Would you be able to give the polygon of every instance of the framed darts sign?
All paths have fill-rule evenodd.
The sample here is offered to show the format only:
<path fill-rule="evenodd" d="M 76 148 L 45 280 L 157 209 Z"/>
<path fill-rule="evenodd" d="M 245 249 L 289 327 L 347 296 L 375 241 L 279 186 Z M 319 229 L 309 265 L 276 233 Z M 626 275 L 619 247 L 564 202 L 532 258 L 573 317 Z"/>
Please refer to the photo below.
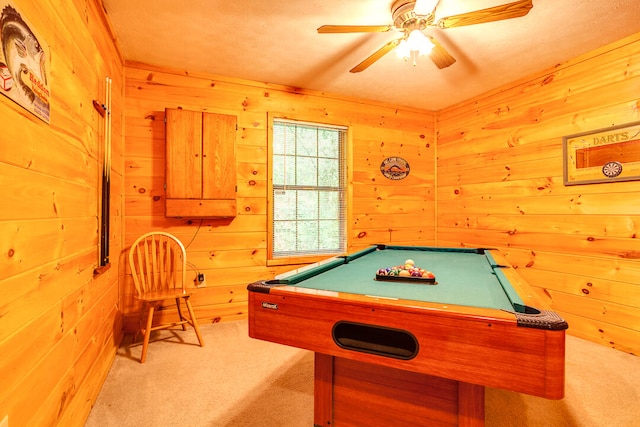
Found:
<path fill-rule="evenodd" d="M 50 123 L 50 90 L 49 83 L 50 53 L 49 48 L 41 36 L 37 34 L 27 20 L 12 2 L 0 1 L 0 93 L 9 98 L 47 123 Z"/>
<path fill-rule="evenodd" d="M 563 137 L 564 171 L 564 185 L 586 184 L 636 180 L 640 179 L 640 122 L 635 122 Z"/>

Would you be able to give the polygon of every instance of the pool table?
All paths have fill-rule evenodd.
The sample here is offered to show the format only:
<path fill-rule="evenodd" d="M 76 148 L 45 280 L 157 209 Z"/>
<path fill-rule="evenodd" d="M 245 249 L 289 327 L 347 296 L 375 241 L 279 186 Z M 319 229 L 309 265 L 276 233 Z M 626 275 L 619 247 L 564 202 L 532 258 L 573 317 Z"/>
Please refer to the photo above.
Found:
<path fill-rule="evenodd" d="M 565 321 L 553 311 L 549 311 L 496 249 L 375 245 L 353 254 L 338 257 L 267 280 L 249 283 L 249 337 L 315 351 L 314 384 L 314 426 L 461 426 L 484 426 L 484 388 L 488 386 L 553 399 L 561 399 L 564 394 Z M 434 273 L 434 282 L 412 277 L 389 278 L 378 275 L 379 269 L 404 265 L 410 258 L 416 266 Z"/>

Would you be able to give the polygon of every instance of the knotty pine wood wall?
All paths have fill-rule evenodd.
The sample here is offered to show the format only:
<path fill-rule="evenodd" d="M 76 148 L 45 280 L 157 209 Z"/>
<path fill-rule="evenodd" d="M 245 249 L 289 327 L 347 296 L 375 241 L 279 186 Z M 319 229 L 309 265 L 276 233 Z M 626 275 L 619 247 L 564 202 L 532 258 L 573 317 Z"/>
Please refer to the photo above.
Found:
<path fill-rule="evenodd" d="M 201 323 L 247 318 L 247 284 L 255 280 L 268 279 L 292 266 L 267 266 L 267 132 L 268 114 L 323 123 L 348 124 L 351 138 L 349 173 L 351 196 L 349 203 L 349 252 L 377 243 L 416 244 L 431 245 L 435 244 L 434 163 L 435 113 L 332 96 L 326 94 L 217 76 L 147 66 L 140 64 L 126 64 L 125 217 L 125 249 L 141 234 L 153 230 L 163 230 L 174 234 L 185 243 L 189 262 L 206 275 L 207 288 L 198 289 L 192 300 Z M 164 217 L 165 107 L 237 115 L 239 128 L 236 141 L 237 185 L 237 216 L 232 220 L 185 220 Z M 403 181 L 390 181 L 379 172 L 382 161 L 389 156 L 401 156 L 409 161 L 411 174 Z M 134 328 L 138 306 L 134 299 L 131 277 L 128 271 L 123 284 L 125 323 L 127 330 Z M 174 315 L 170 304 L 160 315 Z M 194 279 L 195 269 L 187 275 Z"/>
<path fill-rule="evenodd" d="M 109 368 L 122 335 L 122 314 L 129 315 L 134 308 L 128 276 L 121 260 L 134 236 L 149 230 L 164 229 L 175 233 L 189 245 L 189 260 L 207 274 L 208 287 L 195 296 L 198 313 L 204 322 L 245 318 L 246 283 L 274 275 L 288 268 L 266 266 L 266 114 L 279 111 L 294 118 L 348 122 L 352 133 L 349 251 L 375 243 L 499 246 L 521 272 L 570 322 L 569 333 L 637 354 L 640 268 L 638 258 L 639 182 L 563 187 L 560 136 L 638 120 L 640 37 L 631 37 L 541 74 L 437 113 L 425 112 L 289 88 L 130 64 L 126 69 L 126 92 L 121 60 L 96 0 L 65 2 L 13 0 L 51 48 L 52 115 L 48 126 L 5 97 L 0 97 L 0 189 L 0 248 L 0 419 L 9 414 L 10 425 L 82 425 Z M 162 216 L 164 136 L 163 111 L 172 106 L 238 114 L 238 215 L 232 222 L 167 220 Z M 113 129 L 111 269 L 99 276 L 92 274 L 98 258 L 98 220 L 103 122 L 92 106 L 92 100 L 104 98 L 104 77 L 113 77 Z M 389 182 L 379 174 L 380 161 L 389 156 L 404 156 L 411 165 L 411 174 L 405 181 Z M 438 193 L 435 189 L 435 132 L 438 131 Z"/>
<path fill-rule="evenodd" d="M 0 419 L 8 415 L 9 426 L 82 426 L 109 370 L 122 335 L 118 288 L 119 255 L 121 250 L 123 174 L 123 63 L 113 42 L 101 7 L 96 0 L 38 1 L 14 0 L 15 6 L 50 47 L 51 53 L 49 73 L 51 96 L 50 125 L 43 122 L 0 94 Z M 113 78 L 113 150 L 111 202 L 111 269 L 96 277 L 93 272 L 98 263 L 98 217 L 100 198 L 104 120 L 93 107 L 92 100 L 104 101 L 106 76 Z"/>
<path fill-rule="evenodd" d="M 126 67 L 126 174 L 125 247 L 138 235 L 154 228 L 173 232 L 188 244 L 189 260 L 207 275 L 208 286 L 194 297 L 198 314 L 208 322 L 246 317 L 246 283 L 272 276 L 290 267 L 268 267 L 266 261 L 267 113 L 278 112 L 293 118 L 331 122 L 339 118 L 350 125 L 352 134 L 349 251 L 376 243 L 437 244 L 443 246 L 498 246 L 544 298 L 571 323 L 570 334 L 635 354 L 639 351 L 640 270 L 638 240 L 639 214 L 638 181 L 565 187 L 562 176 L 562 136 L 638 120 L 638 36 L 634 36 L 471 100 L 436 113 L 423 112 L 253 82 L 133 64 Z M 213 111 L 238 115 L 240 128 L 237 140 L 238 162 L 238 216 L 232 221 L 191 221 L 163 218 L 164 114 L 164 107 Z M 403 181 L 386 181 L 378 171 L 383 158 L 396 155 L 404 157 L 412 164 L 410 177 Z M 125 312 L 130 320 L 136 309 L 128 275 L 124 282 Z M 437 166 L 429 164 L 434 155 L 433 130 L 437 130 Z M 437 167 L 437 197 L 432 170 Z"/>
<path fill-rule="evenodd" d="M 638 355 L 640 351 L 640 181 L 568 186 L 563 186 L 562 136 L 640 121 L 640 33 L 561 65 L 447 109 L 438 113 L 437 236 L 439 245 L 466 246 L 496 246 L 538 292 L 551 302 L 551 307 L 568 320 L 570 334 Z"/>

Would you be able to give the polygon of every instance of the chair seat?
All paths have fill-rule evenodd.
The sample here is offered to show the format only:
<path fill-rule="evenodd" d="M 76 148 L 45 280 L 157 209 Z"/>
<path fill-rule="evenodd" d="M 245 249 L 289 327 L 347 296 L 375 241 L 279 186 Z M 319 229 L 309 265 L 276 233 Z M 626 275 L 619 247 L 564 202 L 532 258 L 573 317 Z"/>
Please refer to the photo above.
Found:
<path fill-rule="evenodd" d="M 183 298 L 192 294 L 186 290 L 184 291 L 181 289 L 162 289 L 162 290 L 146 292 L 136 297 L 140 300 L 147 301 L 157 301 L 171 299 L 179 298 Z"/>

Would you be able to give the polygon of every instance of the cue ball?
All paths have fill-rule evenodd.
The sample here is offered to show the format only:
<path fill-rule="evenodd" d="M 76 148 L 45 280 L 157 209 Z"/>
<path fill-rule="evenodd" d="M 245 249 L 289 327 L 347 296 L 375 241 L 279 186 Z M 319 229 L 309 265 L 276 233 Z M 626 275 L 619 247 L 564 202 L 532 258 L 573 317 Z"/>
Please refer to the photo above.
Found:
<path fill-rule="evenodd" d="M 414 260 L 410 259 L 408 259 L 405 261 L 405 265 L 411 265 L 411 266 L 415 265 L 415 264 Z"/>

